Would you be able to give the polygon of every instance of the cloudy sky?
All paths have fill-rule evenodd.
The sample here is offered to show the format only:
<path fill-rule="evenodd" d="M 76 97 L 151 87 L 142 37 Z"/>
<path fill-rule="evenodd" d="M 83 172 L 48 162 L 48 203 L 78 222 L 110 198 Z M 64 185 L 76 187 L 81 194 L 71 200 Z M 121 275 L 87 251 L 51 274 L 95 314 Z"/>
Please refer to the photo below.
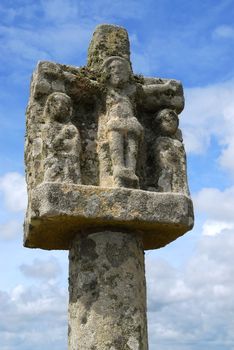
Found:
<path fill-rule="evenodd" d="M 86 63 L 87 47 L 96 24 L 105 23 L 121 25 L 128 30 L 131 42 L 132 61 L 135 72 L 150 76 L 180 79 L 184 85 L 187 105 L 181 116 L 181 122 L 188 158 L 188 171 L 191 191 L 195 206 L 196 224 L 194 230 L 163 249 L 146 253 L 146 260 L 148 291 L 149 350 L 234 350 L 234 344 L 234 164 L 234 0 L 127 0 L 0 0 L 0 79 L 1 83 L 0 106 L 0 252 L 0 350 L 62 350 L 66 349 L 67 325 L 67 252 L 32 250 L 22 247 L 22 225 L 26 202 L 24 177 L 23 148 L 25 128 L 25 109 L 28 101 L 30 77 L 38 60 L 49 60 L 78 66 Z"/>

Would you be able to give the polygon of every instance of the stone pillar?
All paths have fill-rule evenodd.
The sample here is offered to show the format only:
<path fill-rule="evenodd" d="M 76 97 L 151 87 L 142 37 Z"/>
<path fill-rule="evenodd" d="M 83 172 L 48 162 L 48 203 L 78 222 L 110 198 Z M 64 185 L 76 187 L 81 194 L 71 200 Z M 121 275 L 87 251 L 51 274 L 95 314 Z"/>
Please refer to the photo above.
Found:
<path fill-rule="evenodd" d="M 136 235 L 122 232 L 102 231 L 83 236 L 77 235 L 72 242 L 69 257 L 69 350 L 148 350 L 147 333 L 146 306 L 146 290 L 144 260 L 144 252 L 141 238 Z"/>
<path fill-rule="evenodd" d="M 111 25 L 99 25 L 95 31 L 89 49 L 87 66 L 81 68 L 50 62 L 39 62 L 32 78 L 30 98 L 27 113 L 25 155 L 28 204 L 24 227 L 24 246 L 31 248 L 70 250 L 69 294 L 69 350 L 148 350 L 144 261 L 144 250 L 161 248 L 192 229 L 194 220 L 192 203 L 187 182 L 186 159 L 182 135 L 179 125 L 179 115 L 185 107 L 182 82 L 172 79 L 150 78 L 134 75 L 130 59 L 130 49 L 127 31 L 123 28 Z"/>

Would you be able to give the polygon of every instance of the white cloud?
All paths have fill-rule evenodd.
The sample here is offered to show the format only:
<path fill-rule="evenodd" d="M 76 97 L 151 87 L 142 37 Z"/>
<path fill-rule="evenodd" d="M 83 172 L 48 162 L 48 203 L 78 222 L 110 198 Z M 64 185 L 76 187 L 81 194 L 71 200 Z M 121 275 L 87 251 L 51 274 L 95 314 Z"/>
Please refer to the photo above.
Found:
<path fill-rule="evenodd" d="M 57 23 L 66 22 L 73 20 L 77 17 L 78 13 L 78 2 L 73 0 L 41 0 L 41 5 L 43 9 L 45 17 L 47 20 L 54 21 Z"/>
<path fill-rule="evenodd" d="M 233 213 L 234 203 L 234 187 L 230 187 L 222 191 L 216 188 L 204 188 L 194 196 L 195 211 L 197 210 L 198 213 L 203 213 L 209 219 L 216 222 L 223 222 L 230 223 L 234 223 L 234 217 Z"/>
<path fill-rule="evenodd" d="M 22 223 L 20 221 L 14 220 L 9 220 L 11 221 L 1 224 L 0 225 L 0 238 L 5 240 L 9 240 L 13 239 L 17 236 L 22 233 L 23 227 Z"/>
<path fill-rule="evenodd" d="M 61 269 L 57 259 L 51 256 L 49 259 L 45 260 L 38 259 L 34 259 L 33 263 L 31 264 L 22 264 L 20 267 L 21 272 L 27 277 L 45 280 L 52 280 L 58 277 L 61 273 Z"/>
<path fill-rule="evenodd" d="M 132 0 L 127 1 L 121 0 L 117 0 L 113 1 L 109 0 L 98 0 L 94 2 L 80 1 L 79 6 L 79 10 L 80 14 L 87 18 L 87 17 L 94 18 L 97 22 L 102 23 L 115 23 L 116 19 L 120 20 L 121 19 L 141 19 L 145 14 L 147 10 L 147 7 L 145 3 Z"/>
<path fill-rule="evenodd" d="M 220 154 L 217 160 L 220 166 L 234 176 L 234 98 L 234 79 L 226 82 L 201 88 L 194 88 L 186 89 L 185 92 L 186 105 L 185 110 L 181 116 L 181 123 L 187 152 L 198 154 L 206 153 L 211 143 L 211 138 L 214 137 L 220 148 Z"/>
<path fill-rule="evenodd" d="M 30 62 L 35 64 L 38 60 L 45 60 L 66 61 L 77 56 L 79 56 L 86 51 L 91 32 L 87 29 L 82 27 L 76 23 L 70 23 L 69 22 L 61 25 L 55 24 L 54 25 L 49 22 L 43 26 L 38 26 L 36 33 L 31 27 L 27 28 L 19 28 L 15 27 L 1 26 L 0 30 L 2 34 L 0 41 L 5 57 L 1 57 L 2 62 L 8 56 L 8 63 L 16 64 L 22 67 L 26 64 L 28 66 Z"/>
<path fill-rule="evenodd" d="M 220 349 L 231 350 L 234 341 L 233 326 L 234 299 L 233 297 L 234 281 L 233 277 L 234 271 L 233 259 L 234 243 L 234 230 L 229 230 L 225 229 L 216 236 L 203 236 L 196 250 L 183 270 L 175 269 L 161 260 L 156 258 L 156 253 L 149 255 L 147 260 L 148 290 L 149 332 L 150 348 L 162 350 L 177 349 L 189 350 L 204 349 L 209 350 Z"/>
<path fill-rule="evenodd" d="M 227 144 L 226 147 L 224 147 L 221 153 L 221 155 L 219 159 L 220 161 L 220 165 L 224 168 L 225 168 L 231 172 L 231 174 L 234 174 L 234 158 L 233 160 L 234 152 L 234 140 L 230 138 L 230 139 Z"/>
<path fill-rule="evenodd" d="M 206 213 L 208 219 L 203 226 L 203 242 L 196 254 L 190 261 L 185 274 L 156 258 L 148 266 L 149 312 L 151 349 L 168 350 L 192 350 L 196 348 L 210 350 L 231 350 L 233 346 L 233 262 L 233 199 L 233 191 L 222 191 L 215 189 L 204 189 L 198 196 L 196 207 Z M 7 60 L 12 60 L 13 64 L 19 68 L 18 61 L 28 66 L 28 62 L 39 58 L 58 59 L 65 63 L 67 59 L 85 52 L 91 31 L 92 21 L 114 18 L 140 18 L 144 2 L 137 4 L 134 0 L 127 3 L 123 12 L 123 1 L 106 1 L 91 3 L 79 0 L 79 8 L 73 8 L 75 1 L 66 1 L 68 6 L 62 11 L 54 7 L 55 1 L 44 2 L 44 18 L 42 23 L 37 16 L 35 27 L 26 23 L 21 27 L 2 27 L 2 57 Z M 4 317 L 0 320 L 1 346 L 2 350 L 38 350 L 46 347 L 58 350 L 65 349 L 67 321 L 66 323 L 67 305 L 66 294 L 54 285 L 40 286 L 28 288 L 20 284 L 9 293 L 0 292 L 0 308 Z M 186 108 L 183 119 L 186 148 L 195 153 L 205 152 L 209 146 L 211 137 L 215 135 L 223 149 L 219 163 L 227 169 L 234 170 L 233 138 L 233 112 L 234 81 L 221 84 L 187 90 Z M 38 260 L 29 265 L 22 265 L 21 270 L 28 276 L 35 276 L 41 281 L 59 276 L 55 264 Z M 15 211 L 25 207 L 25 200 L 20 204 L 23 195 L 16 195 L 18 186 L 12 186 L 16 181 L 8 176 L 8 184 L 0 188 L 9 209 Z M 183 57 L 183 45 L 173 45 L 174 37 L 169 40 L 167 45 L 152 46 L 152 51 L 164 51 L 156 63 L 157 67 L 165 63 L 165 57 L 171 60 L 176 52 Z M 32 19 L 37 9 L 26 9 L 24 5 L 18 12 L 12 9 L 8 13 L 8 21 L 16 20 L 22 13 Z M 153 60 L 144 59 L 149 55 L 135 54 L 136 69 L 140 71 L 143 63 L 149 71 Z M 78 18 L 90 22 L 82 27 L 75 20 L 73 16 L 78 10 L 82 16 Z M 12 224 L 5 233 L 6 237 L 16 234 L 16 225 Z M 218 35 L 231 38 L 233 34 L 225 30 Z M 209 59 L 213 56 L 207 47 Z M 5 24 L 6 15 L 1 17 Z M 194 57 L 194 49 L 189 57 Z M 91 20 L 86 19 L 89 12 Z M 59 25 L 55 25 L 57 17 Z M 75 12 L 69 13 L 68 8 Z M 56 3 L 66 3 L 60 0 Z M 179 41 L 183 41 L 178 34 Z M 33 30 L 37 25 L 37 31 Z M 3 176 L 0 180 L 2 185 Z M 197 55 L 193 60 L 197 60 Z"/>
<path fill-rule="evenodd" d="M 186 105 L 185 110 L 182 115 L 182 120 L 186 147 L 188 151 L 196 153 L 202 153 L 206 151 L 210 143 L 211 136 L 216 136 L 220 143 L 227 146 L 231 141 L 234 134 L 234 121 L 233 117 L 234 103 L 233 97 L 234 93 L 234 81 L 231 80 L 224 83 L 198 88 L 185 89 L 185 95 Z"/>
<path fill-rule="evenodd" d="M 23 4 L 23 0 L 21 3 L 16 6 L 14 6 L 13 2 L 10 6 L 9 2 L 6 7 L 2 4 L 0 4 L 0 15 L 2 19 L 2 23 L 6 23 L 9 24 L 23 16 L 24 20 L 33 19 L 35 19 L 35 15 L 38 9 L 38 5 L 34 2 L 30 3 L 28 0 L 27 4 Z"/>
<path fill-rule="evenodd" d="M 22 285 L 16 286 L 13 290 L 8 293 L 0 291 L 0 313 L 5 316 L 0 318 L 0 326 L 1 349 L 14 350 L 28 350 L 33 349 L 37 350 L 48 347 L 52 350 L 62 350 L 66 347 L 67 319 L 66 321 L 67 305 L 67 293 L 56 285 L 45 284 L 40 286 L 34 286 L 27 288 Z"/>
<path fill-rule="evenodd" d="M 208 220 L 204 222 L 202 230 L 202 234 L 208 236 L 214 236 L 221 233 L 223 230 L 227 230 L 234 229 L 234 222 L 232 223 L 225 222 L 223 221 L 212 220 Z"/>
<path fill-rule="evenodd" d="M 17 212 L 25 210 L 26 206 L 27 200 L 26 186 L 24 176 L 16 172 L 9 172 L 11 173 L 7 173 L 1 177 L 0 178 L 0 193 L 2 193 L 6 207 L 9 210 L 13 212 Z"/>
<path fill-rule="evenodd" d="M 228 39 L 233 39 L 234 37 L 234 28 L 231 26 L 227 25 L 223 25 L 218 27 L 214 30 L 214 36 L 217 37 Z"/>
<path fill-rule="evenodd" d="M 195 195 L 194 196 L 194 203 L 195 211 L 198 215 L 202 214 L 205 219 L 202 226 L 202 235 L 207 236 L 215 236 L 227 231 L 234 230 L 234 217 L 233 213 L 234 201 L 234 187 L 230 187 L 222 191 L 216 188 L 204 188 Z"/>
<path fill-rule="evenodd" d="M 80 60 L 87 55 L 87 50 L 91 35 L 97 23 L 108 23 L 115 22 L 115 18 L 141 18 L 142 14 L 145 10 L 145 6 L 132 0 L 127 2 L 119 1 L 113 2 L 109 0 L 102 1 L 98 1 L 90 3 L 82 1 L 70 0 L 42 0 L 38 3 L 24 4 L 20 5 L 16 8 L 15 6 L 9 7 L 0 6 L 0 11 L 6 19 L 0 27 L 0 44 L 2 48 L 1 62 L 14 67 L 29 67 L 29 63 L 34 64 L 39 60 L 53 60 L 67 63 L 77 57 L 77 65 L 86 64 Z M 16 23 L 15 18 L 24 20 L 24 25 L 20 25 L 20 21 Z M 32 25 L 31 21 L 35 22 L 36 32 Z M 123 11 L 123 4 L 126 11 Z M 5 61 L 7 56 L 7 62 Z"/>
<path fill-rule="evenodd" d="M 151 71 L 150 64 L 150 63 L 146 54 L 142 53 L 137 53 L 137 51 L 132 50 L 131 54 L 131 58 L 133 67 L 133 70 L 135 74 L 142 74 L 143 71 L 146 76 L 149 76 Z M 156 66 L 155 68 L 157 68 Z"/>
<path fill-rule="evenodd" d="M 234 301 L 233 296 L 234 282 L 233 278 L 234 270 L 233 260 L 234 242 L 234 230 L 225 229 L 216 236 L 203 236 L 197 248 L 193 253 L 186 266 L 180 269 L 173 267 L 168 263 L 157 257 L 157 252 L 147 254 L 147 276 L 149 335 L 150 349 L 168 350 L 172 349 L 181 350 L 195 350 L 199 349 L 214 350 L 224 349 L 233 350 L 230 344 L 234 341 L 233 328 L 233 321 Z M 5 315 L 0 321 L 0 328 L 1 344 L 3 348 L 8 346 L 10 350 L 23 350 L 47 348 L 61 350 L 65 348 L 67 328 L 67 293 L 59 288 L 56 283 L 45 283 L 42 278 L 42 284 L 26 288 L 23 284 L 18 285 L 8 293 L 0 291 L 0 312 Z M 30 274 L 37 273 L 39 268 L 43 266 L 43 261 L 38 260 L 26 266 Z M 53 327 L 53 334 L 50 333 Z"/>

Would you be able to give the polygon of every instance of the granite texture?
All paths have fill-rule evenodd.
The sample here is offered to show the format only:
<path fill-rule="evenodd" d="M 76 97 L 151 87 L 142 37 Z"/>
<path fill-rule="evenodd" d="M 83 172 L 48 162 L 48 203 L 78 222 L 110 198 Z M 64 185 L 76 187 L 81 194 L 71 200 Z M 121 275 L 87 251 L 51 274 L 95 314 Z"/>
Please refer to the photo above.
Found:
<path fill-rule="evenodd" d="M 193 224 L 193 209 L 191 199 L 184 194 L 164 193 L 158 193 L 134 189 L 118 188 L 105 188 L 94 186 L 77 185 L 62 183 L 43 183 L 32 191 L 30 206 L 25 223 L 25 230 L 24 245 L 31 248 L 54 249 L 69 249 L 71 240 L 78 232 L 83 233 L 98 230 L 106 227 L 117 228 L 121 230 L 135 231 L 142 236 L 144 249 L 153 249 L 162 247 L 179 237 L 192 228 Z"/>
<path fill-rule="evenodd" d="M 121 27 L 106 24 L 97 26 L 89 47 L 87 65 L 83 67 L 70 66 L 46 61 L 39 62 L 32 77 L 29 101 L 26 114 L 26 131 L 25 156 L 28 205 L 24 226 L 24 245 L 29 248 L 54 249 L 69 249 L 69 311 L 68 350 L 147 350 L 146 294 L 144 268 L 144 250 L 161 248 L 193 228 L 194 221 L 192 204 L 187 180 L 186 157 L 181 130 L 179 128 L 179 115 L 184 107 L 183 87 L 180 81 L 172 79 L 149 78 L 134 74 L 130 59 L 130 48 L 127 30 Z"/>
<path fill-rule="evenodd" d="M 118 231 L 107 231 L 98 232 L 84 236 L 77 235 L 72 242 L 69 254 L 69 300 L 68 323 L 69 345 L 70 350 L 148 350 L 146 312 L 146 289 L 143 246 L 140 237 Z"/>

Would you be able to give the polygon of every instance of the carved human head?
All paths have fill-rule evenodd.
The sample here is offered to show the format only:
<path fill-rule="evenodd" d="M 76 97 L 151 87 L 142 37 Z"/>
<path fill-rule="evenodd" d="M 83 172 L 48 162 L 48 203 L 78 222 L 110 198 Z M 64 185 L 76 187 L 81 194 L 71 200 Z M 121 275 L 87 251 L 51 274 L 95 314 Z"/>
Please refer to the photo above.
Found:
<path fill-rule="evenodd" d="M 107 78 L 110 84 L 111 85 L 115 87 L 120 87 L 127 83 L 129 80 L 132 74 L 132 72 L 130 64 L 128 60 L 119 56 L 111 56 L 105 60 L 102 66 L 103 71 L 107 74 Z"/>
<path fill-rule="evenodd" d="M 164 136 L 173 136 L 176 132 L 178 128 L 179 125 L 179 121 L 178 116 L 176 112 L 170 109 L 162 109 L 157 115 L 155 119 L 155 122 L 156 126 L 159 130 L 160 134 L 161 134 Z"/>
<path fill-rule="evenodd" d="M 49 115 L 50 118 L 56 121 L 61 123 L 69 121 L 72 113 L 72 109 L 71 98 L 67 95 L 64 93 L 59 92 L 55 92 L 51 94 L 50 94 L 47 99 L 45 109 L 46 115 Z"/>

